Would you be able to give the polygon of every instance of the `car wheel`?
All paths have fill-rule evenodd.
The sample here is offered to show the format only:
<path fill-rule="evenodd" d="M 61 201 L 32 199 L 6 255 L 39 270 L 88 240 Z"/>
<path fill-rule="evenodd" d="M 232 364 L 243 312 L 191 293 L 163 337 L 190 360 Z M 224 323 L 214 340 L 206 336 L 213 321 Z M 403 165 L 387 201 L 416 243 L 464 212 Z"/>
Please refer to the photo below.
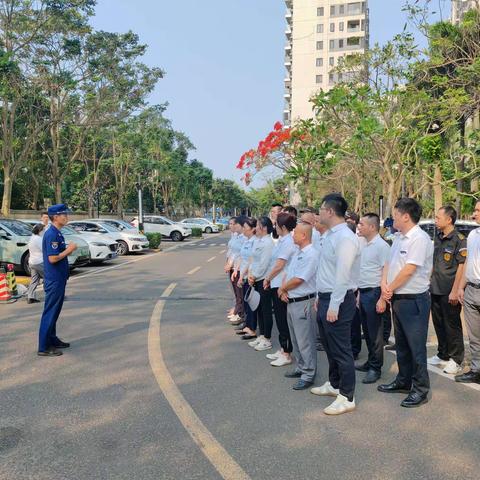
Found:
<path fill-rule="evenodd" d="M 177 242 L 184 240 L 182 234 L 178 231 L 173 231 L 170 236 L 172 240 L 172 241 Z"/>
<path fill-rule="evenodd" d="M 129 251 L 127 243 L 121 240 L 118 240 L 118 244 L 117 249 L 116 251 L 119 256 L 122 256 L 128 254 Z"/>
<path fill-rule="evenodd" d="M 205 232 L 206 233 L 210 234 L 214 232 L 213 231 L 211 227 L 206 227 Z"/>
<path fill-rule="evenodd" d="M 31 272 L 29 264 L 29 252 L 26 252 L 23 256 L 21 262 L 22 268 L 25 273 L 29 276 L 31 276 Z"/>

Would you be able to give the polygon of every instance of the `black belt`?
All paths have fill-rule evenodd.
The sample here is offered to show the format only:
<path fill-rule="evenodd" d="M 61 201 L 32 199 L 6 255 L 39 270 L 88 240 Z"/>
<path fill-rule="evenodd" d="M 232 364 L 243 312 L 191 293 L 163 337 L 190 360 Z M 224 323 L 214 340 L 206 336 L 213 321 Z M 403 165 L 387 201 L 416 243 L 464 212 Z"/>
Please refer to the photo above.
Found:
<path fill-rule="evenodd" d="M 330 297 L 332 294 L 332 292 L 318 292 L 318 298 L 321 299 L 325 299 L 330 298 Z M 350 293 L 353 294 L 354 292 L 354 291 L 350 289 L 351 290 L 347 290 L 346 295 Z"/>
<path fill-rule="evenodd" d="M 476 289 L 480 289 L 480 284 L 475 284 L 471 282 L 467 282 L 467 284 L 465 285 L 470 286 Z"/>
<path fill-rule="evenodd" d="M 380 289 L 380 287 L 368 287 L 364 288 L 360 288 L 357 290 L 361 293 L 365 293 L 378 289 Z"/>
<path fill-rule="evenodd" d="M 314 293 L 301 297 L 295 298 L 289 298 L 288 303 L 295 303 L 305 301 L 310 299 L 315 298 L 316 294 Z"/>
<path fill-rule="evenodd" d="M 430 293 L 427 291 L 424 292 L 416 294 L 394 294 L 392 298 L 392 300 L 412 299 L 416 299 L 424 295 Z"/>

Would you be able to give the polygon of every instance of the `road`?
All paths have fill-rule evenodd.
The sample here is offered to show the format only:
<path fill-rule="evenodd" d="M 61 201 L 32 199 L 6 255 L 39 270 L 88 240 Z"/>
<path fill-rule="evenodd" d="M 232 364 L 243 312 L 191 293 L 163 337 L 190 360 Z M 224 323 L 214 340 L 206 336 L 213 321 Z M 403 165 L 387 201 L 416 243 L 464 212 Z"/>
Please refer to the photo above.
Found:
<path fill-rule="evenodd" d="M 291 390 L 292 381 L 283 377 L 284 368 L 271 368 L 263 352 L 255 352 L 233 334 L 224 317 L 232 298 L 222 270 L 226 233 L 192 243 L 179 244 L 158 254 L 121 259 L 116 265 L 84 270 L 72 276 L 58 330 L 60 338 L 72 342 L 72 347 L 60 358 L 36 357 L 37 331 L 42 305 L 28 305 L 24 302 L 0 306 L 0 480 L 173 479 L 251 479 L 266 480 L 335 478 L 350 479 L 440 480 L 480 478 L 480 391 L 431 372 L 433 399 L 424 407 L 411 410 L 398 407 L 403 396 L 379 394 L 374 387 L 358 383 L 356 412 L 332 418 L 321 413 L 330 400 Z M 386 353 L 385 381 L 393 377 L 396 371 L 394 354 Z M 318 385 L 326 380 L 326 358 L 319 352 Z"/>

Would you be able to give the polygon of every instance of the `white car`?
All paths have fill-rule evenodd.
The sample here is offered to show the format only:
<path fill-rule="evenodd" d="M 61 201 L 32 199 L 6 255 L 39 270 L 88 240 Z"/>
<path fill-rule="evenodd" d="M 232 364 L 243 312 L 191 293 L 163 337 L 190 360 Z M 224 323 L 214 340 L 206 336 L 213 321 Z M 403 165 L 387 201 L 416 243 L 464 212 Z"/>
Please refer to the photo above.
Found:
<path fill-rule="evenodd" d="M 178 222 L 190 228 L 198 228 L 202 229 L 202 232 L 207 233 L 219 233 L 219 226 L 204 218 L 188 218 Z"/>
<path fill-rule="evenodd" d="M 159 233 L 164 237 L 168 237 L 175 241 L 183 241 L 184 239 L 192 234 L 191 229 L 184 225 L 173 221 L 165 217 L 156 215 L 144 215 L 144 229 L 146 233 Z M 132 220 L 132 224 L 138 226 L 138 218 L 136 217 Z"/>
<path fill-rule="evenodd" d="M 115 222 L 121 222 L 116 220 L 103 220 L 105 219 L 95 220 L 91 219 L 86 221 L 106 230 L 114 237 L 118 245 L 117 251 L 118 255 L 125 255 L 131 252 L 139 252 L 149 248 L 149 242 L 146 236 L 138 232 L 135 228 L 130 225 L 130 229 L 119 227 L 123 224 L 115 225 Z"/>

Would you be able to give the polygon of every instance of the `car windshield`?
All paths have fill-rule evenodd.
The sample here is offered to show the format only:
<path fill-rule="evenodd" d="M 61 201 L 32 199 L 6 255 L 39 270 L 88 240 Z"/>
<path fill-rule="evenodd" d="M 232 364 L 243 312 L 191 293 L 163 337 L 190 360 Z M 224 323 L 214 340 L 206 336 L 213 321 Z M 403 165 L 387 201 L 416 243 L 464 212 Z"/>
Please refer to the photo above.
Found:
<path fill-rule="evenodd" d="M 106 230 L 111 233 L 115 233 L 119 231 L 120 229 L 113 226 L 107 223 L 102 223 L 104 222 L 98 224 Z"/>
<path fill-rule="evenodd" d="M 63 226 L 61 230 L 61 233 L 65 235 L 78 235 L 78 231 L 77 233 L 75 230 L 68 226 Z"/>
<path fill-rule="evenodd" d="M 125 221 L 119 220 L 114 220 L 116 221 L 110 220 L 112 221 L 105 221 L 107 224 L 119 229 L 120 230 L 135 230 L 135 229 L 132 225 Z"/>
<path fill-rule="evenodd" d="M 0 220 L 0 228 L 3 226 L 16 235 L 23 236 L 32 236 L 31 228 L 26 224 L 22 222 L 14 220 Z"/>

